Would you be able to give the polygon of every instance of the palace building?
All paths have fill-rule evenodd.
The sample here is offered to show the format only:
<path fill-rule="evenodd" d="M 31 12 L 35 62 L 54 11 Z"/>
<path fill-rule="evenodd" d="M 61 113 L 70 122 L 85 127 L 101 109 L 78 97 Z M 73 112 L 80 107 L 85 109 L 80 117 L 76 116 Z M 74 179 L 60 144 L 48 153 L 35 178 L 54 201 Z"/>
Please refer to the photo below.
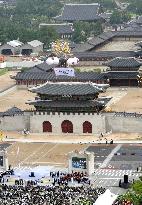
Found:
<path fill-rule="evenodd" d="M 38 94 L 34 101 L 28 101 L 27 104 L 34 105 L 35 109 L 31 117 L 30 126 L 30 130 L 33 132 L 64 133 L 96 133 L 101 130 L 103 130 L 102 118 L 99 114 L 105 107 L 105 102 L 99 101 L 98 100 L 99 93 L 104 91 L 90 83 L 78 83 L 74 82 L 70 83 L 64 83 L 66 82 L 58 83 L 48 82 L 44 84 L 30 89 L 28 89 L 32 92 Z M 96 127 L 96 120 L 100 121 L 100 126 Z M 78 122 L 77 124 L 74 122 Z"/>
<path fill-rule="evenodd" d="M 138 81 L 139 69 L 141 65 L 141 63 L 134 58 L 116 58 L 112 60 L 106 63 L 106 64 L 109 68 L 107 73 L 107 77 L 109 80 L 110 87 L 111 86 L 138 86 Z"/>

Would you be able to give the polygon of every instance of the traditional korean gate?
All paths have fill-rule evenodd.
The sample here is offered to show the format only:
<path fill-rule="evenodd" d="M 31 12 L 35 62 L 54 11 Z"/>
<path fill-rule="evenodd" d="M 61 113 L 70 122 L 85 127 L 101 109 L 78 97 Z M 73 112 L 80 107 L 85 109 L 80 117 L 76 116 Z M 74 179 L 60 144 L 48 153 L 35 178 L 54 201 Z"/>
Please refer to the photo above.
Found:
<path fill-rule="evenodd" d="M 52 132 L 52 126 L 50 122 L 48 121 L 44 121 L 43 124 L 43 132 Z"/>
<path fill-rule="evenodd" d="M 62 131 L 64 133 L 73 133 L 73 125 L 71 121 L 66 120 L 64 121 L 63 121 L 61 125 Z"/>
<path fill-rule="evenodd" d="M 92 124 L 90 122 L 86 121 L 83 123 L 83 133 L 92 133 Z"/>

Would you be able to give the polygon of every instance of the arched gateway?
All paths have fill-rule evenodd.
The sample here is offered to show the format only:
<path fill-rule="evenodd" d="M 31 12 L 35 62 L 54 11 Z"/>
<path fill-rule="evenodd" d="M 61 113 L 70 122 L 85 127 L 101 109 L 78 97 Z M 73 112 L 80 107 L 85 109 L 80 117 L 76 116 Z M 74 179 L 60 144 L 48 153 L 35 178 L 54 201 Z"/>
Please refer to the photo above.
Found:
<path fill-rule="evenodd" d="M 92 133 L 92 125 L 89 121 L 85 121 L 83 124 L 83 133 Z"/>
<path fill-rule="evenodd" d="M 62 131 L 64 133 L 73 133 L 73 126 L 72 122 L 68 120 L 64 120 L 61 125 Z"/>
<path fill-rule="evenodd" d="M 44 121 L 43 124 L 43 132 L 52 132 L 52 126 L 50 122 L 48 121 Z"/>

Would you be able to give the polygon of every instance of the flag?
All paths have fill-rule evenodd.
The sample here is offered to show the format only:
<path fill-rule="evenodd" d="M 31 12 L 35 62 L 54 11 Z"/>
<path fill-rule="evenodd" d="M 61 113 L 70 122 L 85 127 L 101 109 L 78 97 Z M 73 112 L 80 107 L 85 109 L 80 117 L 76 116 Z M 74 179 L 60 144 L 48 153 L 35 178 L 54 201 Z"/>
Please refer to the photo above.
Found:
<path fill-rule="evenodd" d="M 54 68 L 55 75 L 57 76 L 61 75 L 70 76 L 72 77 L 75 76 L 74 69 L 72 68 L 64 68 L 60 67 L 62 68 Z"/>

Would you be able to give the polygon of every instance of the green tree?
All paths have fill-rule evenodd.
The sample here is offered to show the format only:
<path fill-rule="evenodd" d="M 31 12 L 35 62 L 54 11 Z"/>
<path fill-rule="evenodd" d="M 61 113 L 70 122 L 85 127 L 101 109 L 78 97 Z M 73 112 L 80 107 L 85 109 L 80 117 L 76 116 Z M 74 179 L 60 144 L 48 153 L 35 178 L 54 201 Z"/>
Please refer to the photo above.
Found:
<path fill-rule="evenodd" d="M 74 31 L 72 39 L 75 43 L 85 42 L 87 40 L 88 34 L 89 33 L 86 33 L 87 28 L 85 28 L 85 25 L 81 22 L 76 22 L 74 25 Z"/>
<path fill-rule="evenodd" d="M 58 39 L 59 37 L 57 33 L 53 27 L 51 26 L 47 27 L 43 27 L 39 30 L 38 35 L 38 39 L 44 43 L 45 47 L 47 47 L 48 48 L 51 42 L 52 42 Z"/>
<path fill-rule="evenodd" d="M 110 18 L 110 23 L 113 24 L 118 24 L 122 23 L 121 13 L 119 11 L 115 10 L 112 14 Z"/>
<path fill-rule="evenodd" d="M 26 0 L 22 1 L 24 0 L 17 0 L 17 2 L 15 12 L 20 15 L 24 15 L 23 16 L 27 14 L 31 15 L 32 14 L 41 15 L 45 15 L 50 17 L 55 16 L 57 15 L 62 7 L 62 3 L 61 5 L 60 1 L 56 0 Z"/>
<path fill-rule="evenodd" d="M 129 11 L 136 14 L 141 15 L 142 15 L 142 1 L 140 0 L 129 0 L 129 4 L 130 3 L 127 9 L 129 10 L 127 11 Z"/>

